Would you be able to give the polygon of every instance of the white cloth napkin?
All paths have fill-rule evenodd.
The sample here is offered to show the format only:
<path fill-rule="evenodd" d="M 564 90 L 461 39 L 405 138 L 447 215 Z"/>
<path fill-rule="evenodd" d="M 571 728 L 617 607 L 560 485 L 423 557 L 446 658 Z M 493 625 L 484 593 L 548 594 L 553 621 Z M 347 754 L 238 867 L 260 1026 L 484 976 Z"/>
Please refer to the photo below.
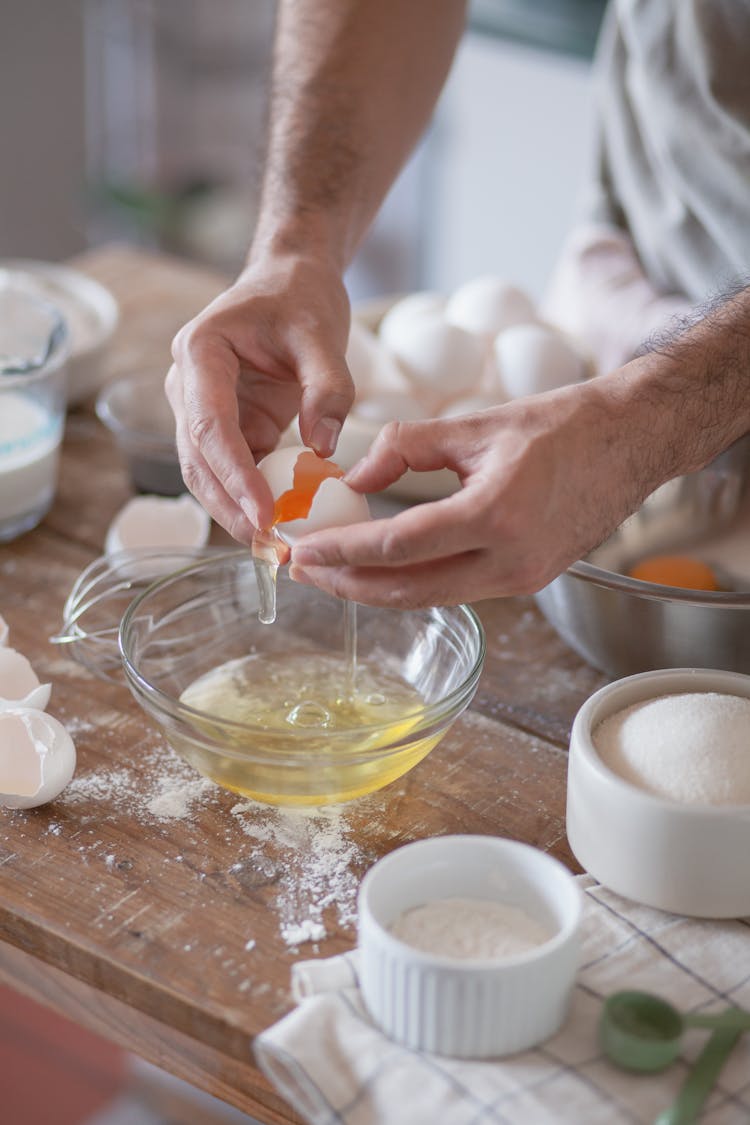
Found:
<path fill-rule="evenodd" d="M 505 1059 L 475 1062 L 418 1053 L 393 1043 L 370 1022 L 357 987 L 356 952 L 326 960 L 300 962 L 293 967 L 292 989 L 299 1006 L 255 1040 L 256 1059 L 268 1077 L 302 1117 L 315 1125 L 485 1125 L 496 1123 L 596 1125 L 649 1122 L 674 1099 L 708 1032 L 692 1029 L 684 1037 L 682 1058 L 659 1075 L 640 1075 L 622 1071 L 603 1056 L 596 1032 L 603 998 L 623 988 L 657 992 L 685 1011 L 713 1011 L 734 1004 L 750 1009 L 750 921 L 708 922 L 671 915 L 624 900 L 586 876 L 578 877 L 585 894 L 582 961 L 567 1022 L 555 1037 L 532 1050 Z M 702 1120 L 711 1125 L 736 1125 L 750 1121 L 750 1035 L 743 1036 L 718 1079 Z"/>

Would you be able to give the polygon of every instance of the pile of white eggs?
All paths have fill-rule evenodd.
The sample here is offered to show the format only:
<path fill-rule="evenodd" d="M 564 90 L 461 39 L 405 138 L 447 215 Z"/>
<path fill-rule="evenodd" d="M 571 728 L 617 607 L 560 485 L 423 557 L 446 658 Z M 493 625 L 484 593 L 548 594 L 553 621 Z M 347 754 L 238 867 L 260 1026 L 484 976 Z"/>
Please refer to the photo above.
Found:
<path fill-rule="evenodd" d="M 590 367 L 584 354 L 557 328 L 541 321 L 531 299 L 518 287 L 494 276 L 484 276 L 464 284 L 449 296 L 431 292 L 418 292 L 397 300 L 386 312 L 375 331 L 354 316 L 346 357 L 357 390 L 353 416 L 379 424 L 395 419 L 409 421 L 435 417 L 451 417 L 486 409 L 516 398 L 547 391 L 586 379 Z"/>
<path fill-rule="evenodd" d="M 50 698 L 51 684 L 41 684 L 28 660 L 23 654 L 8 646 L 8 627 L 0 616 L 0 804 L 10 808 L 27 809 L 44 804 L 58 796 L 73 777 L 76 763 L 76 753 L 73 741 L 63 724 L 45 711 Z"/>

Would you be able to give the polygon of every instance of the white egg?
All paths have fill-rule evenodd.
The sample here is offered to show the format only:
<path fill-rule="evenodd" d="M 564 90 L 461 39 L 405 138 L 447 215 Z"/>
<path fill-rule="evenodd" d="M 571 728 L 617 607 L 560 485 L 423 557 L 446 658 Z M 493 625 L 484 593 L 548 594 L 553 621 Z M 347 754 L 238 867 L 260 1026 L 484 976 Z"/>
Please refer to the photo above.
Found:
<path fill-rule="evenodd" d="M 382 424 L 392 420 L 401 421 L 413 421 L 422 420 L 430 416 L 431 412 L 415 395 L 397 392 L 380 392 L 357 402 L 354 408 L 354 412 L 357 417 L 370 421 Z"/>
<path fill-rule="evenodd" d="M 536 318 L 534 303 L 522 290 L 500 278 L 492 276 L 482 276 L 466 283 L 457 289 L 448 300 L 444 311 L 445 319 L 450 323 L 491 340 L 502 330 L 515 324 L 533 322 Z"/>
<path fill-rule="evenodd" d="M 442 408 L 438 416 L 442 418 L 455 418 L 489 409 L 500 404 L 499 400 L 483 395 L 474 395 L 453 400 Z"/>
<path fill-rule="evenodd" d="M 9 636 L 9 628 L 7 623 L 4 618 L 0 614 L 0 647 L 7 645 Z"/>
<path fill-rule="evenodd" d="M 302 495 L 309 495 L 312 490 L 312 500 L 306 517 L 277 522 L 274 527 L 281 538 L 291 546 L 301 537 L 316 530 L 343 526 L 369 519 L 370 513 L 366 498 L 352 489 L 339 478 L 323 475 L 326 462 L 304 446 L 291 446 L 276 449 L 259 462 L 258 468 L 265 478 L 275 501 L 281 496 L 295 487 L 295 471 L 299 457 L 306 455 L 309 465 L 315 463 L 308 460 L 313 456 L 323 470 L 317 485 L 313 476 L 311 490 L 299 489 Z"/>
<path fill-rule="evenodd" d="M 0 652 L 0 713 L 9 708 L 23 707 L 44 710 L 49 701 L 51 690 L 51 683 L 41 684 L 29 661 L 24 655 L 9 647 L 1 647 Z"/>
<path fill-rule="evenodd" d="M 72 739 L 60 721 L 38 709 L 18 707 L 0 712 L 0 804 L 10 808 L 27 809 L 45 804 L 58 796 L 73 777 L 76 764 L 76 750 Z"/>
<path fill-rule="evenodd" d="M 552 390 L 582 380 L 585 374 L 585 366 L 582 358 L 559 332 L 539 325 L 517 325 L 502 332 L 497 336 L 494 346 L 495 357 L 503 385 L 510 397 L 516 398 Z"/>
<path fill-rule="evenodd" d="M 483 370 L 486 354 L 485 342 L 475 335 L 445 321 L 440 312 L 425 311 L 401 323 L 398 335 L 392 335 L 388 344 L 396 359 L 414 385 L 417 392 L 440 397 L 468 392 L 477 385 Z"/>
<path fill-rule="evenodd" d="M 177 498 L 146 495 L 135 497 L 128 501 L 115 517 L 109 527 L 105 542 L 105 551 L 109 555 L 119 551 L 146 548 L 199 548 L 207 543 L 210 531 L 210 516 L 192 496 L 185 494 Z"/>
<path fill-rule="evenodd" d="M 366 397 L 381 390 L 386 391 L 406 391 L 409 386 L 408 380 L 394 359 L 377 336 L 354 318 L 351 324 L 346 354 L 346 362 L 355 385 L 357 397 Z"/>
<path fill-rule="evenodd" d="M 398 300 L 390 307 L 381 320 L 377 334 L 383 344 L 395 352 L 394 343 L 401 339 L 404 327 L 408 328 L 414 319 L 424 314 L 441 315 L 446 305 L 446 299 L 442 294 L 432 291 L 420 291 L 408 295 Z"/>

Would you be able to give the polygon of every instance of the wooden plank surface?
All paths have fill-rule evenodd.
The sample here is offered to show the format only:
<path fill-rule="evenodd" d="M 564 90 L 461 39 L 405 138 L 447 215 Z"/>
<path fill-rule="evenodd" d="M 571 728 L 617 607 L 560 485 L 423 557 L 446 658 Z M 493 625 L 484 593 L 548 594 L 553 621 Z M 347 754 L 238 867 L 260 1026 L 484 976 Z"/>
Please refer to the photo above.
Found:
<path fill-rule="evenodd" d="M 355 941 L 355 903 L 358 881 L 373 861 L 404 842 L 437 834 L 472 832 L 506 835 L 540 846 L 576 869 L 564 833 L 566 746 L 570 723 L 579 705 L 604 680 L 564 647 L 528 598 L 489 602 L 477 606 L 487 631 L 488 660 L 475 703 L 432 754 L 406 777 L 372 796 L 325 813 L 286 812 L 252 805 L 205 783 L 174 755 L 122 685 L 102 683 L 47 640 L 59 629 L 64 601 L 78 573 L 101 551 L 107 523 L 130 494 L 126 473 L 110 437 L 87 406 L 69 415 L 58 500 L 40 528 L 0 548 L 0 610 L 11 626 L 11 641 L 54 686 L 49 710 L 69 725 L 78 749 L 78 771 L 73 783 L 57 802 L 29 813 L 0 810 L 0 975 L 86 1022 L 150 1059 L 266 1121 L 293 1120 L 252 1063 L 252 1037 L 290 1009 L 289 970 L 295 958 L 343 952 Z M 129 370 L 166 371 L 173 332 L 221 289 L 222 278 L 184 263 L 115 246 L 92 253 L 76 264 L 109 286 L 121 302 L 122 320 L 103 373 L 108 377 Z"/>

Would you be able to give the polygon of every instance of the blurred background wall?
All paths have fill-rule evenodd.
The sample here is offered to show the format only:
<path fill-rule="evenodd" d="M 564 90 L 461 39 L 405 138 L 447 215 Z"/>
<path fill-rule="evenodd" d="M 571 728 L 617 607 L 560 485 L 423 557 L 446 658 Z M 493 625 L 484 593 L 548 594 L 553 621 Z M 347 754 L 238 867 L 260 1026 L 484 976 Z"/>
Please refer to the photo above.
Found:
<path fill-rule="evenodd" d="M 106 240 L 121 239 L 156 246 L 234 273 L 239 269 L 254 221 L 263 144 L 267 80 L 275 4 L 273 0 L 2 0 L 0 7 L 0 131 L 5 159 L 0 184 L 0 256 L 59 259 Z M 586 181 L 592 131 L 591 56 L 603 0 L 474 0 L 466 34 L 430 130 L 396 184 L 347 278 L 353 298 L 421 287 L 447 290 L 479 272 L 500 273 L 539 295 Z"/>

